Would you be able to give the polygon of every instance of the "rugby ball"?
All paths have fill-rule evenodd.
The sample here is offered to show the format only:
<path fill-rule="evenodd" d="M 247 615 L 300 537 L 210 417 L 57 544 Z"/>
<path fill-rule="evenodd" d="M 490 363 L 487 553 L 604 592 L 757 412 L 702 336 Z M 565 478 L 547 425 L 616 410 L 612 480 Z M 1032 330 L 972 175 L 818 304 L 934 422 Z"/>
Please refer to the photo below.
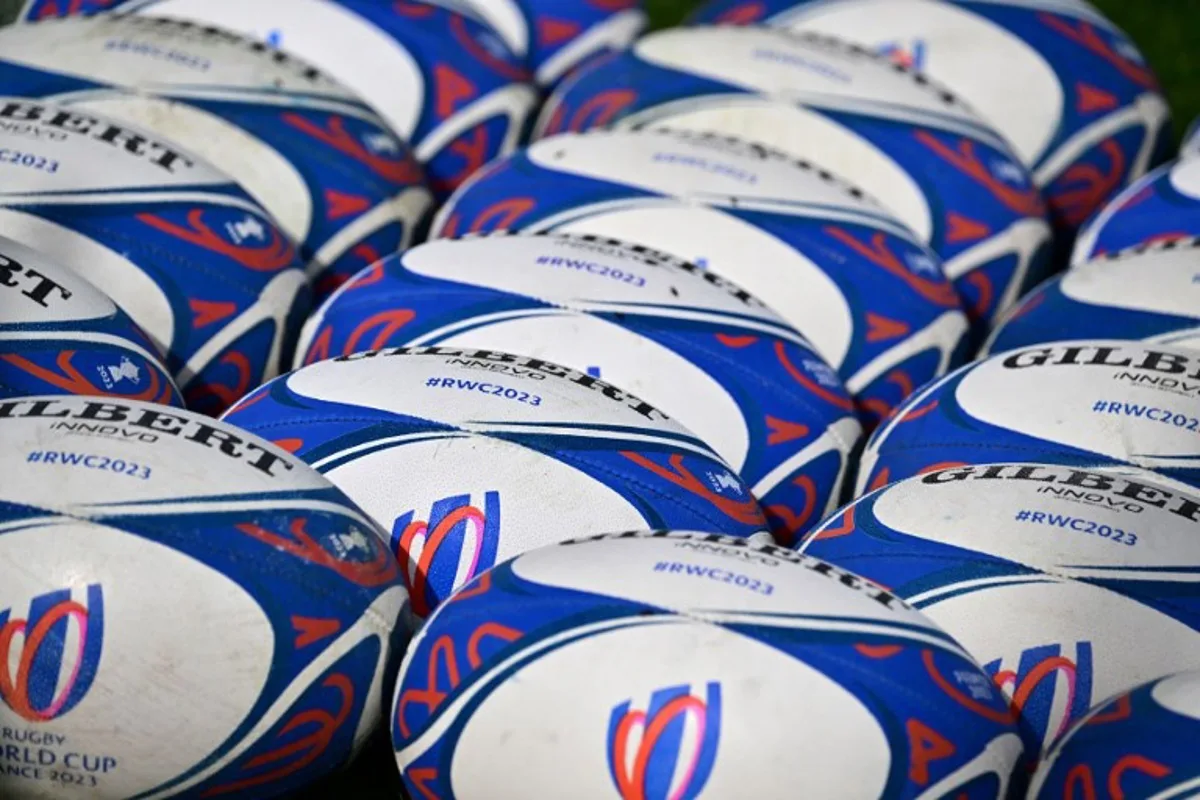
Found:
<path fill-rule="evenodd" d="M 548 101 L 538 122 L 539 135 L 601 127 L 676 128 L 734 135 L 764 144 L 828 169 L 876 198 L 940 255 L 974 322 L 987 323 L 1047 273 L 1051 235 L 1041 197 L 1028 172 L 1002 138 L 953 94 L 925 78 L 851 44 L 816 34 L 798 34 L 762 27 L 705 26 L 661 31 L 639 40 L 630 50 L 585 67 L 560 85 Z"/>
<path fill-rule="evenodd" d="M 836 36 L 866 45 L 905 67 L 915 69 L 950 88 L 1004 136 L 1044 190 L 1054 224 L 1069 235 L 1116 192 L 1166 158 L 1171 146 L 1170 110 L 1152 70 L 1130 38 L 1085 0 L 709 0 L 693 18 L 698 22 L 753 23 Z"/>
<path fill-rule="evenodd" d="M 1100 700 L 1166 672 L 1200 666 L 1200 602 L 1180 594 L 1179 586 L 1200 572 L 1200 492 L 1160 481 L 1153 473 L 1131 469 L 1087 470 L 1066 466 L 1005 462 L 985 465 L 947 468 L 901 480 L 860 498 L 817 528 L 799 549 L 877 582 L 919 609 L 956 639 L 980 664 L 1021 713 L 1026 734 L 1041 751 Z"/>
<path fill-rule="evenodd" d="M 1112 336 L 1200 350 L 1200 240 L 1194 238 L 1134 248 L 1107 256 L 1100 256 L 1051 279 L 1023 299 L 1000 322 L 983 349 L 984 354 L 1060 340 Z"/>
<path fill-rule="evenodd" d="M 648 402 L 591 375 L 537 359 L 490 350 L 394 347 L 324 360 L 276 379 L 244 399 L 224 416 L 229 422 L 268 438 L 302 458 L 339 486 L 385 529 L 407 577 L 415 611 L 422 616 L 477 574 L 511 555 L 577 535 L 641 527 L 686 526 L 706 531 L 751 536 L 764 532 L 767 523 L 749 488 L 709 446 Z"/>
<path fill-rule="evenodd" d="M 786 544 L 837 506 L 848 462 L 862 432 L 852 402 L 833 370 L 814 352 L 808 342 L 745 290 L 693 265 L 651 250 L 591 236 L 497 234 L 431 242 L 364 270 L 307 321 L 296 356 L 308 364 L 335 355 L 399 345 L 501 350 L 556 363 L 622 387 L 672 416 L 708 444 L 748 483 L 765 510 L 778 540 Z"/>
<path fill-rule="evenodd" d="M 1200 116 L 1190 124 L 1184 135 L 1180 153 L 1180 158 L 1190 158 L 1200 155 Z"/>
<path fill-rule="evenodd" d="M 100 112 L 144 127 L 199 154 L 236 179 L 300 245 L 319 292 L 324 293 L 379 257 L 407 246 L 432 202 L 418 165 L 406 145 L 389 132 L 382 121 L 354 95 L 306 63 L 225 30 L 170 19 L 107 15 L 90 19 L 72 18 L 0 29 L 0 93 L 43 98 L 87 113 Z"/>
<path fill-rule="evenodd" d="M 1153 170 L 1120 193 L 1098 212 L 1080 231 L 1071 256 L 1071 264 L 1076 265 L 1105 254 L 1140 245 L 1200 236 L 1200 158 L 1185 158 Z"/>
<path fill-rule="evenodd" d="M 917 386 L 943 374 L 965 358 L 967 324 L 960 302 L 942 271 L 940 259 L 873 199 L 819 167 L 734 138 L 682 131 L 596 131 L 551 136 L 481 170 L 457 191 L 435 217 L 431 236 L 448 236 L 505 228 L 533 231 L 578 232 L 614 237 L 663 250 L 735 282 L 760 298 L 803 335 L 834 368 L 854 396 L 864 422 L 871 427 Z"/>
<path fill-rule="evenodd" d="M 14 241 L 0 235 L 0 398 L 53 394 L 108 395 L 183 407 L 182 396 L 161 361 L 153 343 L 109 297 L 71 270 Z"/>
<path fill-rule="evenodd" d="M 201 158 L 152 133 L 98 114 L 19 98 L 0 98 L 0 233 L 69 267 L 106 294 L 152 338 L 192 409 L 216 414 L 290 361 L 295 336 L 309 307 L 310 293 L 292 241 L 243 190 Z"/>
<path fill-rule="evenodd" d="M 244 33 L 278 51 L 301 57 L 344 84 L 371 106 L 403 141 L 410 142 L 418 159 L 424 164 L 433 190 L 442 197 L 487 161 L 515 149 L 540 98 L 523 63 L 492 28 L 476 18 L 422 0 L 286 0 L 286 10 L 275 0 L 133 0 L 119 3 L 122 11 L 188 20 Z"/>
<path fill-rule="evenodd" d="M 1056 342 L 1007 351 L 963 367 L 918 391 L 871 435 L 859 464 L 858 493 L 893 481 L 946 467 L 980 464 L 1001 460 L 1023 460 L 1084 467 L 1114 464 L 1136 465 L 1193 486 L 1200 486 L 1200 354 L 1193 350 L 1122 340 L 1089 339 Z"/>
<path fill-rule="evenodd" d="M 642 31 L 648 22 L 640 0 L 427 0 L 481 19 L 497 32 L 511 51 L 527 65 L 539 85 L 551 86 L 582 63 L 605 53 L 625 49 Z"/>
<path fill-rule="evenodd" d="M 381 532 L 339 491 L 305 464 L 263 440 L 198 414 L 125 399 L 41 396 L 0 402 L 0 635 L 0 794 L 6 798 L 224 797 L 257 800 L 292 792 L 350 759 L 378 723 L 382 696 L 405 640 L 406 593 Z"/>
<path fill-rule="evenodd" d="M 1187 797 L 1200 782 L 1200 764 L 1194 744 L 1200 731 L 1200 671 L 1193 670 L 1166 676 L 1109 699 L 1077 724 L 1046 756 L 1034 777 L 1029 797 L 1033 800 L 1052 800 L 1073 796 L 1100 796 L 1096 787 L 1118 787 L 1123 797 Z"/>
<path fill-rule="evenodd" d="M 1023 749 L 1010 710 L 1000 693 L 952 638 L 887 590 L 833 565 L 776 546 L 724 537 L 663 532 L 612 534 L 551 545 L 516 557 L 479 576 L 439 608 L 414 640 L 401 667 L 390 724 L 397 761 L 412 796 L 464 800 L 525 797 L 632 798 L 839 797 L 1006 797 L 1022 781 Z"/>

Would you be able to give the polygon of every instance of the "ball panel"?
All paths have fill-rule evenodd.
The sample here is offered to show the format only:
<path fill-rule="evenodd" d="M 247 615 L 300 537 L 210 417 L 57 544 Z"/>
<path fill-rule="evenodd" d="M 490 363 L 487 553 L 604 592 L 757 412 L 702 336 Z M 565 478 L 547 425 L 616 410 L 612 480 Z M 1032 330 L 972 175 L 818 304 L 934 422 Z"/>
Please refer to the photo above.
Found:
<path fill-rule="evenodd" d="M 550 137 L 484 171 L 458 191 L 434 222 L 435 235 L 448 236 L 499 228 L 596 234 L 649 245 L 693 262 L 750 290 L 801 331 L 859 397 L 859 413 L 868 421 L 879 419 L 908 391 L 958 363 L 966 325 L 956 296 L 942 274 L 936 257 L 855 188 L 818 169 L 763 148 L 732 139 L 648 131 L 599 131 Z"/>
<path fill-rule="evenodd" d="M 249 593 L 212 568 L 159 544 L 101 524 L 59 518 L 33 528 L 0 534 L 0 553 L 25 567 L 8 571 L 0 595 L 0 627 L 7 657 L 22 653 L 31 660 L 11 675 L 5 665 L 0 719 L 6 730 L 40 733 L 47 745 L 33 751 L 41 763 L 40 782 L 67 797 L 136 795 L 167 783 L 220 748 L 255 705 L 270 677 L 274 626 Z M 82 753 L 101 765 L 78 786 L 51 783 L 48 767 L 66 768 L 70 754 L 78 771 Z M 197 653 L 216 658 L 235 651 L 240 657 L 221 663 L 222 685 L 212 685 L 213 662 Z M 16 748 L 4 748 L 0 763 L 15 767 L 24 761 Z M 144 604 L 152 596 L 162 614 L 146 614 Z M 146 566 L 135 571 L 123 567 L 132 561 Z M 179 724 L 188 719 L 187 736 L 180 736 Z M 169 738 L 173 746 L 163 753 L 162 738 Z M 14 624 L 24 640 L 14 645 Z M 219 627 L 206 623 L 214 617 L 223 620 Z M 35 631 L 49 625 L 44 639 Z M 0 777 L 0 788 L 12 779 Z"/>
<path fill-rule="evenodd" d="M 1026 170 L 1002 141 L 952 97 L 856 48 L 823 38 L 802 38 L 765 28 L 687 28 L 648 36 L 631 52 L 586 69 L 562 85 L 548 103 L 539 126 L 542 134 L 604 126 L 671 127 L 738 135 L 776 146 L 795 157 L 810 158 L 849 178 L 877 197 L 945 259 L 961 293 L 974 301 L 969 310 L 977 320 L 990 319 L 1027 284 L 1040 280 L 1048 266 L 1050 231 L 1039 194 Z M 783 62 L 774 78 L 748 86 L 740 85 L 737 71 L 764 59 Z M 718 35 L 735 49 L 719 58 L 692 63 L 699 44 Z M 663 67 L 637 57 L 644 52 L 649 59 L 660 40 L 672 56 Z M 987 275 L 1009 252 L 1017 255 L 1003 275 Z M 885 99 L 889 94 L 914 100 L 904 105 Z M 987 292 L 971 284 L 987 278 Z"/>
<path fill-rule="evenodd" d="M 911 397 L 869 440 L 859 471 L 859 490 L 911 475 L 945 463 L 976 464 L 1000 459 L 1027 458 L 1075 465 L 1125 463 L 1152 469 L 1174 479 L 1196 485 L 1200 443 L 1189 429 L 1200 410 L 1193 390 L 1179 382 L 1200 380 L 1200 368 L 1192 351 L 1111 340 L 1078 340 L 1010 351 L 968 366 Z"/>
<path fill-rule="evenodd" d="M 1200 495 L 1164 483 L 1155 474 L 1135 469 L 1089 470 L 1039 464 L 999 464 L 948 468 L 896 483 L 864 497 L 817 528 L 800 549 L 807 554 L 831 561 L 886 585 L 938 622 L 982 664 L 1020 709 L 1029 735 L 1044 749 L 1099 700 L 1161 673 L 1200 664 L 1200 642 L 1195 635 L 1200 604 L 1186 583 L 1200 556 L 1194 537 L 1200 518 Z"/>
<path fill-rule="evenodd" d="M 3 70 L 13 93 L 59 97 L 72 108 L 112 115 L 176 141 L 235 176 L 301 245 L 314 273 L 327 269 L 345 275 L 348 267 L 340 263 L 364 237 L 392 223 L 391 248 L 399 247 L 404 228 L 416 225 L 430 200 L 420 168 L 406 146 L 358 99 L 311 66 L 222 29 L 171 19 L 137 16 L 106 16 L 94 19 L 66 19 L 7 30 Z M 407 192 L 422 203 L 416 213 L 393 205 L 394 196 Z"/>
<path fill-rule="evenodd" d="M 6 733 L 34 721 L 43 732 L 52 725 L 61 735 L 41 742 L 72 777 L 40 776 L 71 797 L 108 794 L 206 792 L 251 798 L 273 796 L 330 772 L 367 738 L 393 648 L 404 642 L 397 624 L 406 602 L 399 571 L 380 532 L 340 492 L 292 456 L 246 433 L 190 412 L 104 398 L 38 398 L 0 402 L 0 453 L 10 477 L 0 489 L 0 551 L 25 554 L 0 591 L 0 650 L 6 657 L 0 676 L 0 720 Z M 147 597 L 170 613 L 146 616 Z M 0 790 L 15 774 L 4 770 Z M 0 761 L 14 757 L 6 745 Z"/>
<path fill-rule="evenodd" d="M 6 299 L 0 308 L 0 395 L 7 397 L 61 393 L 123 396 L 182 406 L 181 394 L 159 361 L 159 354 L 150 340 L 109 298 L 75 272 L 9 238 L 0 236 L 0 290 Z"/>
<path fill-rule="evenodd" d="M 29 101 L 11 101 L 0 110 L 0 117 L 22 120 L 18 126 L 0 131 L 0 144 L 11 142 L 13 150 L 25 147 L 31 134 L 39 136 L 37 156 L 45 165 L 24 169 L 12 192 L 0 193 L 0 214 L 6 235 L 75 269 L 125 308 L 165 355 L 164 362 L 187 395 L 218 395 L 229 386 L 256 384 L 276 373 L 289 354 L 298 323 L 311 298 L 291 241 L 250 198 L 201 159 L 142 130 L 101 117 Z M 270 335 L 245 336 L 268 319 L 274 326 Z M 212 370 L 223 371 L 234 373 L 205 383 Z"/>
<path fill-rule="evenodd" d="M 1118 786 L 1130 796 L 1187 796 L 1200 782 L 1200 768 L 1188 743 L 1193 735 L 1198 681 L 1195 671 L 1165 677 L 1112 698 L 1098 706 L 1060 741 L 1039 767 L 1031 786 L 1030 797 L 1045 799 L 1061 796 L 1075 787 Z"/>
<path fill-rule="evenodd" d="M 1123 337 L 1194 349 L 1200 345 L 1200 318 L 1194 313 L 1200 298 L 1200 284 L 1196 279 L 1200 269 L 1200 250 L 1192 240 L 1187 240 L 1090 260 L 1051 280 L 1032 293 L 1002 319 L 983 350 L 997 352 L 1052 341 L 1119 334 Z"/>
<path fill-rule="evenodd" d="M 772 756 L 772 746 L 742 749 L 742 704 L 753 702 L 721 677 L 727 654 L 740 653 L 739 664 L 768 662 L 791 673 L 829 706 L 822 723 L 830 732 L 819 763 L 810 763 L 787 785 L 828 789 L 831 765 L 842 764 L 852 750 L 874 792 L 897 793 L 985 786 L 1002 792 L 1019 757 L 1020 745 L 998 693 L 961 656 L 928 637 L 939 635 L 920 615 L 885 600 L 879 590 L 825 563 L 792 558 L 776 548 L 735 544 L 713 537 L 629 533 L 532 551 L 483 575 L 435 613 L 405 659 L 393 714 L 393 741 L 409 787 L 434 786 L 469 797 L 477 774 L 454 751 L 494 742 L 496 713 L 519 696 L 535 730 L 544 716 L 562 735 L 530 755 L 534 764 L 560 748 L 601 791 L 626 776 L 629 714 L 645 709 L 647 724 L 673 698 L 695 697 L 697 713 L 683 724 L 708 723 L 700 789 L 732 782 L 775 793 L 774 767 L 741 772 L 740 767 Z M 669 785 L 693 751 L 684 727 L 684 749 L 643 743 L 640 755 L 650 762 L 634 784 Z M 450 676 L 443 669 L 468 641 L 477 643 L 478 658 Z M 953 737 L 955 758 L 926 759 L 922 744 Z M 570 689 L 599 663 L 615 664 L 583 691 Z M 664 644 L 676 645 L 642 670 L 638 653 L 661 653 Z M 908 692 L 882 694 L 883 686 L 907 679 Z M 588 670 L 553 668 L 586 657 Z M 515 673 L 538 675 L 538 681 L 506 681 Z M 847 751 L 837 747 L 843 736 L 859 745 Z M 676 613 L 706 620 L 701 630 Z M 788 595 L 764 599 L 765 585 Z M 746 608 L 774 608 L 770 614 L 743 614 Z M 555 702 L 569 692 L 583 704 Z M 492 785 L 489 793 L 512 791 L 507 785 Z M 592 713 L 564 715 L 582 707 Z"/>
<path fill-rule="evenodd" d="M 1200 235 L 1200 159 L 1190 159 L 1167 165 L 1152 171 L 1117 195 L 1087 223 L 1081 231 L 1071 258 L 1072 264 L 1077 266 L 1097 257 L 1118 252 L 1127 248 L 1181 240 Z"/>

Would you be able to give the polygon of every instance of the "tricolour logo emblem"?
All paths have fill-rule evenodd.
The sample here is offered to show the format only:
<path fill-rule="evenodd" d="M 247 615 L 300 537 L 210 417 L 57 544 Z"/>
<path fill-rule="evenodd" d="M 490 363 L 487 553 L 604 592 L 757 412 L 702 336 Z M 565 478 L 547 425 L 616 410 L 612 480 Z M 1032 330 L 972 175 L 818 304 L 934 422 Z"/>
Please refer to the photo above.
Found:
<path fill-rule="evenodd" d="M 665 688 L 652 693 L 645 711 L 635 708 L 631 700 L 624 702 L 613 708 L 608 729 L 608 759 L 610 774 L 623 800 L 691 800 L 699 796 L 710 776 L 718 748 L 721 718 L 721 688 L 717 682 L 709 682 L 702 688 L 703 696 L 696 696 L 688 685 Z"/>
<path fill-rule="evenodd" d="M 85 696 L 93 683 L 101 654 L 104 625 L 102 589 L 98 584 L 91 584 L 83 592 L 66 589 L 41 595 L 31 600 L 26 618 L 15 617 L 11 608 L 0 611 L 0 700 L 22 718 L 35 722 L 54 720 L 71 711 Z M 85 600 L 76 599 L 81 593 Z"/>
<path fill-rule="evenodd" d="M 877 52 L 891 60 L 895 63 L 910 69 L 921 71 L 925 69 L 927 61 L 927 43 L 920 39 L 915 39 L 910 42 L 885 42 L 876 47 Z"/>
<path fill-rule="evenodd" d="M 1047 746 L 1071 724 L 1088 711 L 1092 704 L 1093 656 L 1091 642 L 1076 642 L 1073 647 L 1054 644 L 1025 649 L 1015 664 L 1006 664 L 1002 658 L 986 664 L 984 669 L 1011 699 L 1013 705 L 1037 734 L 1043 746 Z"/>
<path fill-rule="evenodd" d="M 470 495 L 464 494 L 443 498 L 433 504 L 427 521 L 415 518 L 415 511 L 410 511 L 397 518 L 393 524 L 392 543 L 403 570 L 410 593 L 413 609 L 418 615 L 425 616 L 456 587 L 465 584 L 478 574 L 494 565 L 500 536 L 500 497 L 497 491 L 487 491 L 482 503 L 474 504 Z"/>

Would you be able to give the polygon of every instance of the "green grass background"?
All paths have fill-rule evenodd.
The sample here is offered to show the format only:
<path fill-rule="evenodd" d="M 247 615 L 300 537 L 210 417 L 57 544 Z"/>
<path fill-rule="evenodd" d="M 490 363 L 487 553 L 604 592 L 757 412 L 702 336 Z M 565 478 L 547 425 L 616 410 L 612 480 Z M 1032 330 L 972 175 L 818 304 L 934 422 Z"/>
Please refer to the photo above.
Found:
<path fill-rule="evenodd" d="M 1091 0 L 1131 36 L 1140 47 L 1160 78 L 1174 114 L 1176 135 L 1180 136 L 1190 121 L 1200 115 L 1200 0 Z M 348 772 L 331 778 L 302 793 L 296 800 L 352 799 L 356 800 L 391 800 L 399 796 L 399 786 L 387 739 L 381 732 L 364 755 Z M 696 0 L 645 0 L 655 27 L 665 27 L 679 22 L 697 4 Z M 0 0 L 0 24 L 13 19 L 22 0 Z M 286 6 L 288 0 L 277 0 L 281 6 Z"/>

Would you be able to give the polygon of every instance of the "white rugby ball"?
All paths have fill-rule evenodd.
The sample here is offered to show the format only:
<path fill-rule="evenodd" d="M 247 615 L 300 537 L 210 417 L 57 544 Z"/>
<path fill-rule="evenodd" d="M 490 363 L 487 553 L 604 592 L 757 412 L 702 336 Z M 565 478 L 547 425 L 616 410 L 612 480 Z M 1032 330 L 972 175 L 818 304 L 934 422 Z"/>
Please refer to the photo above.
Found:
<path fill-rule="evenodd" d="M 1154 73 L 1133 41 L 1087 0 L 709 0 L 694 17 L 697 21 L 765 24 L 792 30 L 836 36 L 866 45 L 908 68 L 916 69 L 952 89 L 1004 135 L 1044 189 L 1055 224 L 1069 234 L 1122 188 L 1168 156 L 1171 112 Z"/>
<path fill-rule="evenodd" d="M 409 149 L 361 99 L 309 63 L 225 29 L 165 18 L 107 14 L 89 18 L 54 19 L 0 29 L 0 94 L 36 97 L 77 109 L 117 117 L 177 142 L 233 176 L 302 246 L 309 273 L 323 293 L 378 258 L 408 246 L 433 201 L 420 167 Z"/>
<path fill-rule="evenodd" d="M 880 583 L 929 615 L 973 655 L 1021 712 L 1025 726 L 1043 750 L 1100 700 L 1162 674 L 1200 666 L 1200 605 L 1186 588 L 1200 580 L 1200 491 L 1164 481 L 1152 473 L 1129 468 L 1095 470 L 1045 464 L 999 462 L 974 466 L 950 467 L 902 480 L 865 496 L 822 524 L 800 549 Z"/>
<path fill-rule="evenodd" d="M 191 408 L 217 414 L 252 387 L 277 374 L 281 364 L 290 361 L 290 350 L 312 297 L 293 242 L 249 195 L 205 160 L 169 140 L 138 127 L 94 113 L 16 98 L 0 98 L 0 233 L 69 266 L 115 301 L 153 339 Z"/>
<path fill-rule="evenodd" d="M 698 133 L 650 130 L 597 130 L 548 137 L 480 171 L 454 194 L 434 219 L 431 236 L 450 236 L 507 228 L 535 232 L 581 233 L 612 237 L 662 250 L 730 280 L 754 294 L 810 340 L 821 355 L 837 369 L 869 425 L 881 419 L 914 388 L 946 372 L 964 358 L 967 321 L 939 258 L 873 198 L 818 166 L 742 140 Z"/>
<path fill-rule="evenodd" d="M 392 546 L 406 572 L 417 614 L 426 614 L 461 585 L 504 558 L 575 535 L 649 527 L 676 526 L 749 537 L 765 532 L 766 520 L 749 487 L 706 443 L 650 403 L 591 375 L 539 359 L 480 348 L 392 347 L 319 361 L 266 384 L 233 407 L 223 419 L 278 443 L 314 466 L 363 507 L 391 536 Z"/>
<path fill-rule="evenodd" d="M 0 402 L 0 650 L 0 796 L 10 800 L 90 800 L 94 798 L 222 797 L 255 800 L 291 793 L 345 763 L 361 748 L 379 722 L 382 694 L 406 638 L 406 593 L 382 535 L 354 504 L 310 467 L 264 440 L 196 413 L 117 398 L 39 396 Z"/>
<path fill-rule="evenodd" d="M 923 75 L 900 68 L 858 46 L 827 36 L 759 27 L 699 26 L 659 31 L 640 39 L 631 49 L 576 72 L 556 89 L 542 110 L 536 131 L 538 136 L 603 127 L 671 128 L 727 134 L 764 144 L 826 168 L 874 196 L 943 258 L 946 273 L 955 283 L 973 320 L 986 321 L 1015 301 L 1028 284 L 1037 282 L 1048 268 L 1051 233 L 1042 198 L 1029 173 L 1006 141 L 961 99 Z"/>
<path fill-rule="evenodd" d="M 360 273 L 311 316 L 302 332 L 297 363 L 310 363 L 332 356 L 391 346 L 435 346 L 496 349 L 554 362 L 627 389 L 677 419 L 720 454 L 753 489 L 781 543 L 788 543 L 835 507 L 861 430 L 852 401 L 834 372 L 801 336 L 741 287 L 666 254 L 595 236 L 500 234 L 428 242 Z"/>

